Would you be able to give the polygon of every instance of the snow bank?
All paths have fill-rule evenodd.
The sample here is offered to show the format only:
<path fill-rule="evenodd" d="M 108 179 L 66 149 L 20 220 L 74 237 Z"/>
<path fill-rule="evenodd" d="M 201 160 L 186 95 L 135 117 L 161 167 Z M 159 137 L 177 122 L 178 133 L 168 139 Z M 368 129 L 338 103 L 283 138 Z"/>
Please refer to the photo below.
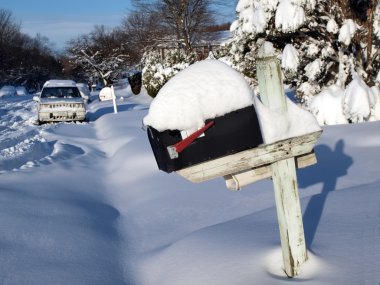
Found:
<path fill-rule="evenodd" d="M 112 103 L 93 100 L 89 103 L 89 111 L 95 119 L 85 124 L 64 123 L 35 126 L 28 118 L 37 116 L 31 96 L 3 98 L 0 108 L 0 149 L 9 148 L 19 141 L 34 140 L 53 144 L 59 154 L 48 160 L 33 159 L 26 169 L 4 170 L 0 175 L 0 218 L 1 264 L 0 284 L 83 284 L 102 285 L 106 284 L 183 285 L 206 284 L 215 285 L 282 284 L 337 285 L 378 284 L 380 278 L 379 263 L 380 249 L 379 214 L 380 186 L 378 164 L 380 157 L 380 122 L 325 127 L 324 132 L 315 148 L 318 164 L 297 171 L 309 259 L 301 268 L 301 275 L 289 280 L 282 270 L 282 257 L 272 180 L 263 180 L 236 192 L 227 191 L 222 178 L 194 185 L 174 174 L 168 175 L 158 170 L 145 132 L 141 130 L 141 120 L 146 114 L 145 107 L 135 103 L 143 97 L 115 91 L 123 95 L 118 114 L 113 114 Z M 28 161 L 27 152 L 21 153 L 22 161 Z"/>
<path fill-rule="evenodd" d="M 148 115 L 143 120 L 144 124 L 151 126 L 160 131 L 169 130 L 195 130 L 203 126 L 206 119 L 211 119 L 248 106 L 253 104 L 252 91 L 245 79 L 235 70 L 220 61 L 214 60 L 205 60 L 194 64 L 179 73 L 166 83 L 152 102 Z"/>

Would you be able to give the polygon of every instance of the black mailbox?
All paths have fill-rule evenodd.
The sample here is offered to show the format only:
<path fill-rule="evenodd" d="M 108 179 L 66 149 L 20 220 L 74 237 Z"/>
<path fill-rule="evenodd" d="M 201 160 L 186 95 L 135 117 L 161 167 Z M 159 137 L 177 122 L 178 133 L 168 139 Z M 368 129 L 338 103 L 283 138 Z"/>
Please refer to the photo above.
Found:
<path fill-rule="evenodd" d="M 142 82 L 142 72 L 136 72 L 128 76 L 128 83 L 130 84 L 133 94 L 137 95 L 141 92 Z"/>
<path fill-rule="evenodd" d="M 253 105 L 248 107 L 237 110 L 216 118 L 206 121 L 207 128 L 204 132 L 204 136 L 200 136 L 190 143 L 178 154 L 173 154 L 173 146 L 183 141 L 180 130 L 168 130 L 160 132 L 152 127 L 148 126 L 148 137 L 159 169 L 169 173 L 178 170 L 207 161 L 239 152 L 248 149 L 254 148 L 263 143 L 262 136 L 256 112 Z"/>

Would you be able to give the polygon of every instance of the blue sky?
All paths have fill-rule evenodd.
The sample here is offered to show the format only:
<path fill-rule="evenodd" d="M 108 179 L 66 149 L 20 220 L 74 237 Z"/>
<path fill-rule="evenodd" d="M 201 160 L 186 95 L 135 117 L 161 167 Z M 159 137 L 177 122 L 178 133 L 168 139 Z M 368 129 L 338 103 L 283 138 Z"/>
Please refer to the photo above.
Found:
<path fill-rule="evenodd" d="M 131 8 L 130 0 L 111 0 L 107 1 L 103 0 L 1 0 L 0 4 L 0 8 L 11 10 L 13 16 L 16 21 L 21 22 L 22 32 L 28 34 L 33 37 L 38 33 L 48 37 L 51 42 L 55 44 L 58 49 L 63 48 L 66 41 L 91 31 L 95 25 L 104 25 L 108 27 L 120 26 L 123 16 L 127 15 Z M 234 18 L 234 5 L 232 4 L 223 11 L 226 16 L 226 21 L 232 21 Z M 225 0 L 232 3 L 235 1 Z"/>

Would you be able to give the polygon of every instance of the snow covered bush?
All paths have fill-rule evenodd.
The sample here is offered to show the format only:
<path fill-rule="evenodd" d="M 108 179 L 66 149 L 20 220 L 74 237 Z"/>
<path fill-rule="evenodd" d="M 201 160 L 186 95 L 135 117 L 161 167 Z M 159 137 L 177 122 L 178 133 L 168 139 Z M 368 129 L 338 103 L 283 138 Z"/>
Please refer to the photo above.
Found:
<path fill-rule="evenodd" d="M 187 67 L 195 61 L 195 54 L 186 55 L 182 50 L 171 50 L 163 59 L 160 52 L 156 50 L 152 50 L 144 54 L 143 60 L 142 60 L 144 67 L 142 71 L 142 83 L 151 97 L 155 97 L 159 91 L 169 79 L 179 72 Z"/>

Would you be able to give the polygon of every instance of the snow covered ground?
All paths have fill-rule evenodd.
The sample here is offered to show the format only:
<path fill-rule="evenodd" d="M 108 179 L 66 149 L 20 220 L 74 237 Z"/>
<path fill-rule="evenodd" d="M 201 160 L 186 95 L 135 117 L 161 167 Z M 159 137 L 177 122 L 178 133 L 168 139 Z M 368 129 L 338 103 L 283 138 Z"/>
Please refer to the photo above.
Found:
<path fill-rule="evenodd" d="M 272 184 L 270 180 L 261 181 L 236 192 L 227 191 L 222 178 L 200 184 L 192 184 L 175 174 L 168 174 L 158 171 L 142 122 L 148 111 L 150 99 L 145 95 L 134 96 L 129 90 L 117 90 L 118 115 L 113 113 L 112 101 L 101 102 L 94 100 L 88 104 L 89 123 L 61 123 L 38 126 L 33 124 L 37 113 L 31 96 L 4 98 L 0 100 L 0 284 L 86 284 L 173 285 L 290 284 L 359 284 L 378 285 L 380 281 L 380 122 L 326 127 L 315 149 L 319 161 L 317 165 L 298 171 L 299 185 L 309 257 L 298 278 L 289 280 L 281 269 L 281 249 Z"/>

